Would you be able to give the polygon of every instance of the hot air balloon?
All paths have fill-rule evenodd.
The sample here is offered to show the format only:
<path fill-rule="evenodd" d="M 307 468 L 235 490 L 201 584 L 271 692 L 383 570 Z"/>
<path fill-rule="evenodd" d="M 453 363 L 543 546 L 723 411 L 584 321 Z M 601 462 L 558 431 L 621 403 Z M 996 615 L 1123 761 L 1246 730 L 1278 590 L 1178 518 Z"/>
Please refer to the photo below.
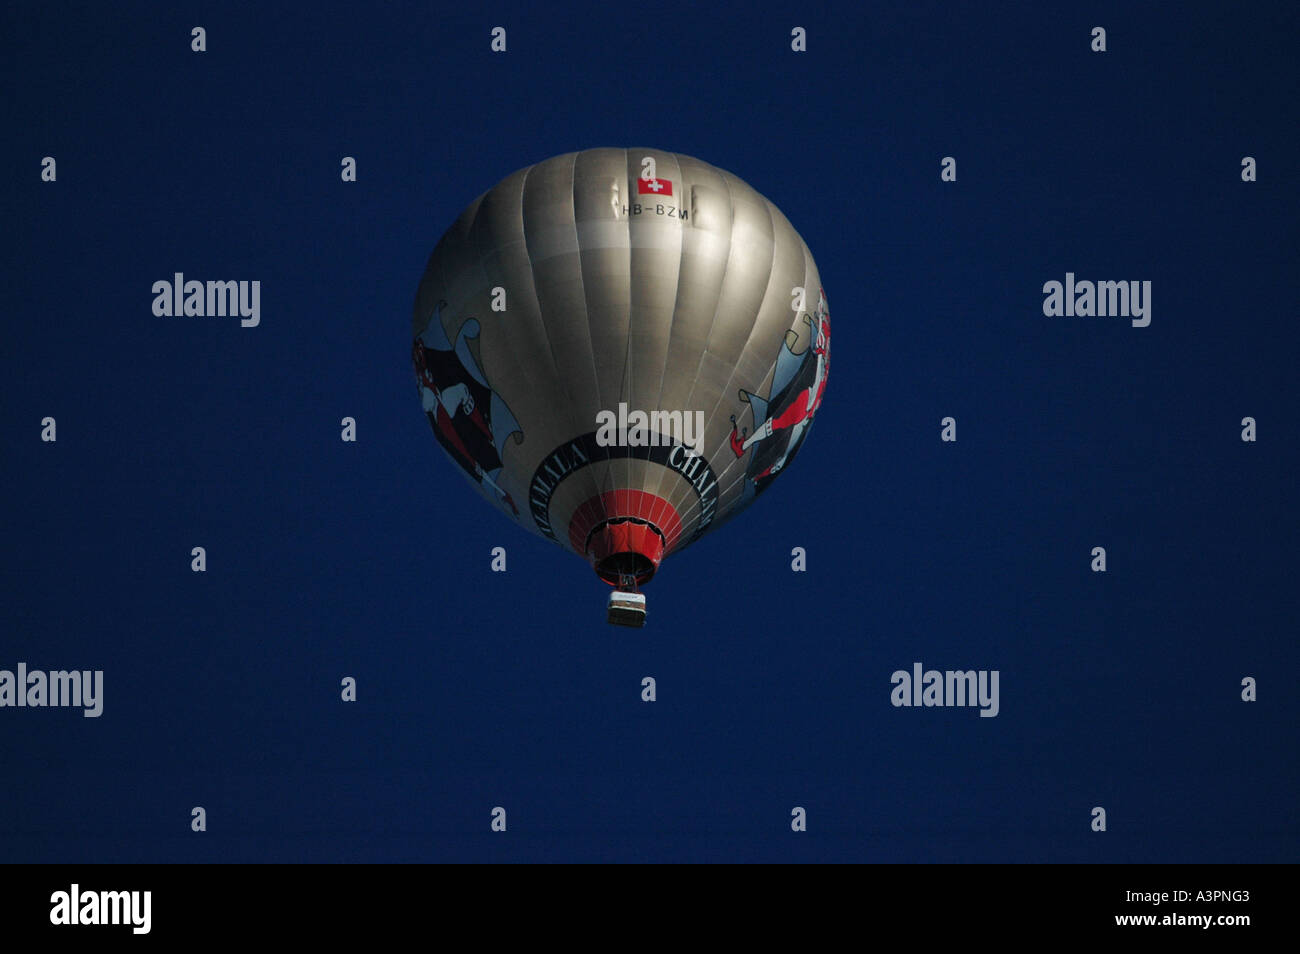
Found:
<path fill-rule="evenodd" d="M 514 523 L 588 560 L 601 580 L 615 587 L 607 608 L 610 622 L 641 626 L 646 615 L 642 587 L 664 561 L 747 508 L 793 461 L 821 404 L 829 369 L 831 319 L 817 268 L 805 242 L 775 206 L 736 176 L 688 156 L 652 149 L 599 148 L 558 156 L 513 173 L 469 205 L 437 243 L 417 290 L 413 322 L 413 357 L 422 405 L 440 445 L 485 498 Z"/>

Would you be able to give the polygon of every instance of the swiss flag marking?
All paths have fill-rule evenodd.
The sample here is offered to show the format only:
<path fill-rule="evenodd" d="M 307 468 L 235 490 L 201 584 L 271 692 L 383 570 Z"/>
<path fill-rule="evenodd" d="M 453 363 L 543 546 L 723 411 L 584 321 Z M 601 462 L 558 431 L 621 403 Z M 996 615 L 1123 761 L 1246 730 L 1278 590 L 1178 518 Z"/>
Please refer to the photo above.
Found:
<path fill-rule="evenodd" d="M 672 181 L 665 179 L 646 179 L 642 178 L 638 180 L 638 194 L 646 194 L 670 196 L 673 194 L 672 185 Z"/>

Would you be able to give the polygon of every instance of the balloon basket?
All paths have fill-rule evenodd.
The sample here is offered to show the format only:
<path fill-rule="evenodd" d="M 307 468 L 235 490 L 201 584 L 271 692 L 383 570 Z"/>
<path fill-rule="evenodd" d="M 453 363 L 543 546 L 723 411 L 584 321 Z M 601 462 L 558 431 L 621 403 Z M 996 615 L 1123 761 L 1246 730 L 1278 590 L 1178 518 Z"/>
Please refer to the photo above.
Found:
<path fill-rule="evenodd" d="M 644 594 L 615 590 L 609 596 L 607 607 L 607 621 L 611 624 L 639 628 L 644 627 L 646 615 L 646 602 Z"/>

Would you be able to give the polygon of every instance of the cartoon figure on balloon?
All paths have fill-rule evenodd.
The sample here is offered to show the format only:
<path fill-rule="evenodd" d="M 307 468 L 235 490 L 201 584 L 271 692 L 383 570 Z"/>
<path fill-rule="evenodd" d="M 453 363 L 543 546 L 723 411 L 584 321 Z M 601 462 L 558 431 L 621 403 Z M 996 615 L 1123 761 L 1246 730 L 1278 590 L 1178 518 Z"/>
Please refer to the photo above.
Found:
<path fill-rule="evenodd" d="M 737 429 L 736 415 L 731 416 L 730 446 L 737 459 L 751 453 L 746 466 L 745 497 L 760 495 L 778 474 L 795 458 L 823 398 L 829 371 L 830 334 L 830 315 L 824 291 L 819 289 L 819 301 L 815 315 L 803 315 L 803 321 L 810 326 L 813 343 L 798 355 L 794 350 L 799 337 L 793 328 L 787 331 L 777 358 L 774 375 L 768 399 L 741 388 L 738 398 L 751 406 L 755 430 Z"/>
<path fill-rule="evenodd" d="M 504 445 L 512 436 L 516 445 L 523 442 L 523 433 L 516 419 L 498 393 L 492 389 L 482 371 L 478 353 L 479 321 L 469 317 L 457 331 L 454 343 L 448 339 L 442 323 L 442 310 L 447 303 L 440 300 L 427 327 L 413 342 L 413 358 L 423 407 L 439 443 L 474 481 L 491 488 L 497 498 L 517 519 L 519 511 L 511 496 L 499 483 Z"/>

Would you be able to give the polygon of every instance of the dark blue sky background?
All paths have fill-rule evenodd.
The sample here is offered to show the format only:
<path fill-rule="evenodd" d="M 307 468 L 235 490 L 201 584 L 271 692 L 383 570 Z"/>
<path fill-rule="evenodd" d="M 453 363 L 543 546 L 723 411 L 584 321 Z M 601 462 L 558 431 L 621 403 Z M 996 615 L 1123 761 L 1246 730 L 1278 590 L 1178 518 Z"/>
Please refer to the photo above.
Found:
<path fill-rule="evenodd" d="M 1297 10 L 1296 5 L 906 4 L 592 5 L 568 8 L 321 5 L 294 11 L 222 4 L 11 9 L 0 46 L 6 308 L 0 473 L 5 485 L 0 668 L 104 669 L 104 716 L 53 709 L 0 709 L 0 861 L 424 860 L 1297 861 L 1297 340 Z M 667 562 L 649 589 L 650 624 L 640 633 L 603 622 L 605 588 L 579 559 L 515 528 L 475 497 L 435 442 L 416 396 L 409 347 L 411 301 L 430 250 L 463 207 L 510 172 L 558 153 L 606 145 L 677 150 L 738 174 L 782 209 L 816 256 L 834 317 L 835 362 L 824 405 L 795 465 L 743 516 Z M 1043 317 L 1041 286 L 1069 270 L 1081 278 L 1152 280 L 1152 323 Z M 150 286 L 179 270 L 191 278 L 261 280 L 262 323 L 154 317 Z M 892 708 L 890 674 L 917 661 L 936 669 L 1000 669 L 1002 710 Z M 958 443 L 939 442 L 942 416 L 958 418 Z M 489 573 L 489 550 L 508 549 L 508 573 Z M 940 183 L 939 159 L 957 157 L 958 182 Z M 358 678 L 359 702 L 339 701 L 342 676 Z M 510 812 L 506 835 L 487 829 L 495 805 Z M 808 29 L 808 53 L 788 50 L 793 25 Z M 358 182 L 339 182 L 343 155 L 358 158 Z M 341 417 L 357 418 L 359 442 L 339 441 Z M 495 25 L 508 28 L 507 54 L 487 49 Z M 808 573 L 790 572 L 791 547 L 808 549 Z M 1259 160 L 1259 182 L 1240 181 L 1242 156 Z M 208 53 L 189 51 L 193 25 L 207 28 Z M 1259 679 L 1259 702 L 1239 701 L 1245 675 Z M 1088 570 L 1095 545 L 1108 548 L 1108 573 Z M 1238 439 L 1245 415 L 1260 422 L 1257 444 Z M 58 159 L 58 183 L 38 179 L 44 155 Z M 43 416 L 58 419 L 58 443 L 38 439 Z M 789 831 L 794 805 L 808 809 L 808 833 Z M 640 702 L 642 676 L 658 679 L 658 702 Z M 208 832 L 190 832 L 192 806 L 207 808 Z M 1107 27 L 1109 52 L 1089 51 L 1095 25 Z M 208 572 L 189 571 L 194 545 L 207 547 Z M 1108 832 L 1088 828 L 1095 805 L 1108 809 Z"/>

